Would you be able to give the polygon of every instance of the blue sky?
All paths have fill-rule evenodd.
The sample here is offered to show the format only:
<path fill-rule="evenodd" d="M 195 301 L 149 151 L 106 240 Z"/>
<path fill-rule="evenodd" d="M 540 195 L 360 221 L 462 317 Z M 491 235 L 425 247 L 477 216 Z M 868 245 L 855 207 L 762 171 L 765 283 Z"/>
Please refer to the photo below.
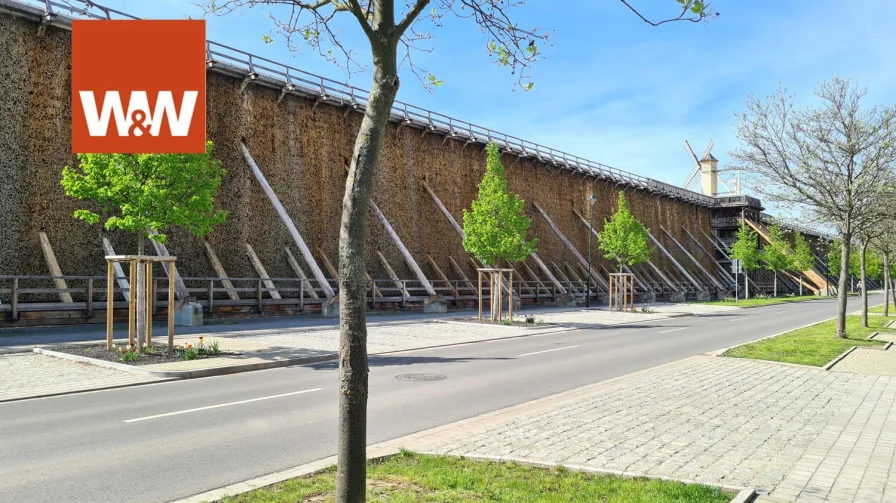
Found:
<path fill-rule="evenodd" d="M 679 23 L 653 28 L 639 20 L 617 0 L 531 0 L 513 13 L 522 25 L 552 30 L 551 45 L 543 48 L 544 59 L 531 70 L 536 85 L 532 91 L 515 90 L 513 75 L 489 61 L 484 47 L 487 40 L 470 20 L 448 19 L 442 28 L 433 28 L 433 52 L 415 59 L 445 83 L 430 95 L 410 73 L 403 74 L 399 99 L 612 166 L 680 185 L 692 167 L 681 144 L 687 137 L 699 155 L 710 138 L 715 140 L 714 154 L 724 166 L 735 143 L 732 122 L 747 93 L 766 95 L 781 82 L 808 104 L 815 84 L 838 73 L 870 88 L 868 103 L 886 103 L 895 100 L 896 67 L 891 62 L 891 48 L 896 46 L 896 32 L 887 23 L 896 17 L 896 1 L 876 0 L 851 3 L 829 0 L 715 0 L 714 5 L 722 16 L 706 24 Z M 314 51 L 289 52 L 279 38 L 267 45 L 261 39 L 273 26 L 265 6 L 208 19 L 208 38 L 333 78 L 345 79 L 345 72 L 320 58 Z M 180 18 L 201 13 L 196 0 L 100 0 L 102 4 L 148 18 Z M 675 14 L 675 0 L 635 0 L 631 2 L 655 19 Z M 362 60 L 369 59 L 359 27 L 347 22 L 342 34 Z M 370 74 L 354 74 L 349 83 L 367 89 Z"/>

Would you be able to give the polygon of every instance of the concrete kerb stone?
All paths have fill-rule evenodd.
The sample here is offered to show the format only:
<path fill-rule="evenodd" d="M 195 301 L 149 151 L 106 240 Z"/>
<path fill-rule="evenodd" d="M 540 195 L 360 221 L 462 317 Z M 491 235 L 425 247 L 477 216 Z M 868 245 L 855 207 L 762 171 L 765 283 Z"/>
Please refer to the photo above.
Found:
<path fill-rule="evenodd" d="M 222 375 L 313 363 L 338 359 L 338 354 L 331 354 L 252 363 L 199 369 L 159 371 L 113 362 L 75 355 L 34 347 L 33 352 L 57 358 L 80 362 L 107 368 L 141 375 L 164 378 L 189 379 Z"/>
<path fill-rule="evenodd" d="M 858 346 L 852 346 L 823 367 L 824 370 L 829 371 L 834 366 L 846 357 L 855 350 L 856 350 Z"/>

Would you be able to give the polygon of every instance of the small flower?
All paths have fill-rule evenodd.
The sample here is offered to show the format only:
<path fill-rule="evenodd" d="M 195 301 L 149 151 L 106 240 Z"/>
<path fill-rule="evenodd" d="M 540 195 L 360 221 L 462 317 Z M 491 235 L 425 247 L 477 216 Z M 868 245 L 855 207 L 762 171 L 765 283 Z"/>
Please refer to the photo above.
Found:
<path fill-rule="evenodd" d="M 187 347 L 188 349 L 192 349 L 193 347 L 193 345 L 192 344 L 188 344 Z"/>
<path fill-rule="evenodd" d="M 200 336 L 199 339 L 199 341 L 203 341 L 204 339 L 204 337 Z"/>

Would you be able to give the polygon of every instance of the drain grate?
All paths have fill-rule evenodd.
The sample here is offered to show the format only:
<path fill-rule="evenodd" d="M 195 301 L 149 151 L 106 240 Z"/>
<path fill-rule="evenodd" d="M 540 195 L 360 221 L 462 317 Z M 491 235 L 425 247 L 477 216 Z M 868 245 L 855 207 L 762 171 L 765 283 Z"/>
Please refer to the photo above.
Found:
<path fill-rule="evenodd" d="M 436 381 L 446 379 L 445 375 L 436 374 L 428 373 L 412 373 L 408 374 L 404 374 L 396 375 L 396 379 L 408 381 L 415 381 L 419 382 Z"/>

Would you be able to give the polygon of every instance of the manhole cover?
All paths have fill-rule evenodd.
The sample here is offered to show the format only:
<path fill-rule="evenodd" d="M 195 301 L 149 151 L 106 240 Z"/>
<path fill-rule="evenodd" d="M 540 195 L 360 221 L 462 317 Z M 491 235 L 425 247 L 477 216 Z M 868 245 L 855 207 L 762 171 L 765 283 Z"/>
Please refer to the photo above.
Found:
<path fill-rule="evenodd" d="M 445 375 L 426 373 L 412 373 L 410 374 L 404 374 L 396 375 L 396 379 L 408 381 L 416 381 L 420 382 L 429 381 L 437 381 L 445 379 L 447 377 Z"/>

